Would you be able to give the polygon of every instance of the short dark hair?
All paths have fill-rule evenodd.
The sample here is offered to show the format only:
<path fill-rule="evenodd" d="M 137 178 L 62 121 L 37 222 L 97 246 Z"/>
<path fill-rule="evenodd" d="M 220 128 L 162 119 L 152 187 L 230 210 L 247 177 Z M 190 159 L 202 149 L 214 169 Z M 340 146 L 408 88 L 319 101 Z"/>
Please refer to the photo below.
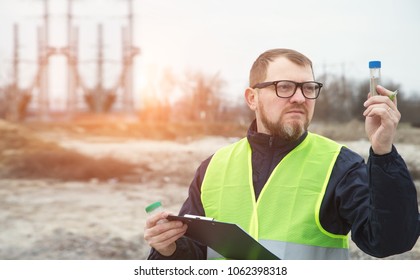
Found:
<path fill-rule="evenodd" d="M 312 62 L 309 58 L 297 51 L 290 49 L 279 48 L 275 49 L 268 50 L 263 53 L 257 58 L 252 67 L 250 71 L 249 80 L 249 86 L 251 87 L 258 83 L 260 83 L 264 81 L 267 75 L 267 71 L 269 63 L 273 61 L 279 57 L 285 57 L 295 64 L 302 66 L 310 66 L 313 72 Z"/>

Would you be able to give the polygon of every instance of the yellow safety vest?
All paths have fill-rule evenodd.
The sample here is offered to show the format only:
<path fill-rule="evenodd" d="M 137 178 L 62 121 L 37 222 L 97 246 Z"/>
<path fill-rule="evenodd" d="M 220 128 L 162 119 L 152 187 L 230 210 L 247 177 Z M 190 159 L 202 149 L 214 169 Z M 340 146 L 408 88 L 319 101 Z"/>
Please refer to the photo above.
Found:
<path fill-rule="evenodd" d="M 309 133 L 304 141 L 284 157 L 273 171 L 262 190 L 257 201 L 255 198 L 252 175 L 251 148 L 246 138 L 217 151 L 209 163 L 201 188 L 201 197 L 206 216 L 214 218 L 219 221 L 236 223 L 267 248 L 282 259 L 348 259 L 348 236 L 331 233 L 324 229 L 320 223 L 319 217 L 321 205 L 332 170 L 342 145 L 316 134 Z M 208 258 L 218 257 L 209 254 Z M 208 250 L 210 254 L 215 251 Z"/>

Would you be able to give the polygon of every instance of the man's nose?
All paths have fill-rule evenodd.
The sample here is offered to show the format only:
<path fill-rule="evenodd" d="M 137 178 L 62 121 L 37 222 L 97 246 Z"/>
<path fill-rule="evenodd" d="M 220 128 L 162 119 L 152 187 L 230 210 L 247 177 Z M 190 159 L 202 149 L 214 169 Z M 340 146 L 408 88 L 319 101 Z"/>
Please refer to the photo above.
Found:
<path fill-rule="evenodd" d="M 306 98 L 305 97 L 303 94 L 302 90 L 300 86 L 299 85 L 296 89 L 295 94 L 290 98 L 290 102 L 293 103 L 300 103 L 298 104 L 304 103 Z"/>

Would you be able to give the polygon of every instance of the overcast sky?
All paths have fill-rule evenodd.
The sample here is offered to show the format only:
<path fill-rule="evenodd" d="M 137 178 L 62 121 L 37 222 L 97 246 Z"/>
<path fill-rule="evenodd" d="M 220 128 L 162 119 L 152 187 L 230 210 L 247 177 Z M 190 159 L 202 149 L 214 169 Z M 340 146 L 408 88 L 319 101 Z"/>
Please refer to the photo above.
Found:
<path fill-rule="evenodd" d="M 315 64 L 315 74 L 321 75 L 324 70 L 340 74 L 344 71 L 349 78 L 363 79 L 369 77 L 368 60 L 382 60 L 382 79 L 401 84 L 401 90 L 407 93 L 420 90 L 417 85 L 420 75 L 420 0 L 355 0 L 347 1 L 325 0 L 260 0 L 256 1 L 234 0 L 134 0 L 135 23 L 134 42 L 141 50 L 141 55 L 136 58 L 136 92 L 158 71 L 169 67 L 176 75 L 181 75 L 187 71 L 200 71 L 209 75 L 217 73 L 227 82 L 226 94 L 241 97 L 246 86 L 250 66 L 258 55 L 265 50 L 278 47 L 293 48 L 309 56 Z M 95 58 L 98 22 L 104 24 L 105 53 L 109 61 L 106 76 L 109 83 L 116 79 L 119 65 L 115 62 L 120 59 L 121 27 L 126 24 L 127 0 L 73 0 L 74 24 L 79 26 L 80 40 L 80 59 L 85 61 L 81 68 L 82 75 L 89 83 L 94 84 L 94 64 L 88 62 Z M 14 21 L 20 24 L 21 57 L 28 63 L 22 64 L 21 83 L 25 84 L 33 77 L 36 65 L 30 61 L 36 61 L 36 27 L 42 24 L 43 0 L 0 0 L 0 83 L 4 84 L 10 74 L 13 41 L 12 28 Z M 66 44 L 65 16 L 68 0 L 50 0 L 51 26 L 51 45 L 59 47 Z M 65 89 L 60 82 L 59 71 L 55 71 L 56 78 L 52 84 L 54 94 L 60 98 L 65 95 Z M 63 63 L 64 58 L 54 58 L 56 63 Z"/>

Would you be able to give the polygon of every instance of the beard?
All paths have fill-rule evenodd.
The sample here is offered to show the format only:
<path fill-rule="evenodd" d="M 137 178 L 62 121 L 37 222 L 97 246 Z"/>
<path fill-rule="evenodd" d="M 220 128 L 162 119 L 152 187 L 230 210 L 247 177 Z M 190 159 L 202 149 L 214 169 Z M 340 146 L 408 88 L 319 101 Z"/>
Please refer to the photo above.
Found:
<path fill-rule="evenodd" d="M 298 140 L 301 135 L 308 129 L 309 123 L 308 111 L 304 107 L 300 108 L 305 111 L 305 118 L 303 122 L 300 120 L 294 120 L 284 121 L 282 115 L 280 115 L 278 120 L 275 122 L 269 120 L 265 111 L 264 107 L 261 102 L 258 107 L 260 112 L 261 121 L 265 128 L 269 131 L 270 135 L 278 137 L 288 142 L 292 142 Z"/>

